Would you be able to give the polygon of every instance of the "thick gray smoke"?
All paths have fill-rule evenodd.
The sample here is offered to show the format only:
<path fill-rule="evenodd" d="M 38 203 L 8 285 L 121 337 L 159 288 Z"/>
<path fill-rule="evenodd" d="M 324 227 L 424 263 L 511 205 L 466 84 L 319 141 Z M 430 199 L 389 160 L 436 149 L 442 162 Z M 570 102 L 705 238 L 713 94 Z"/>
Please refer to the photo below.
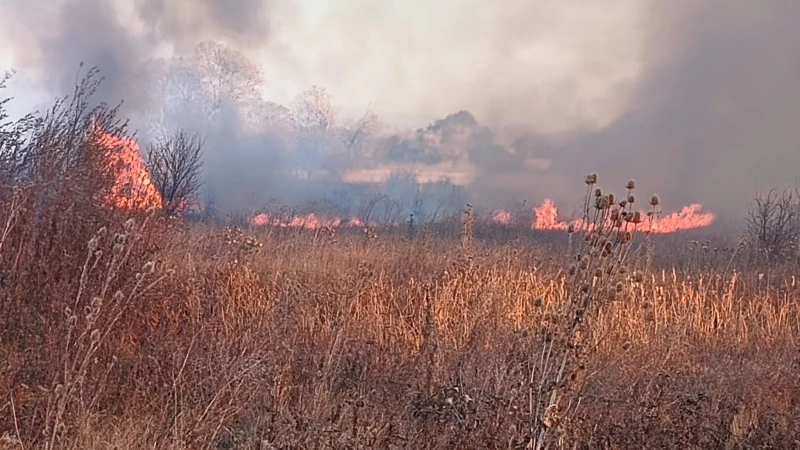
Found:
<path fill-rule="evenodd" d="M 753 1 L 709 1 L 663 2 L 651 10 L 647 23 L 648 35 L 643 56 L 644 73 L 627 112 L 604 130 L 579 137 L 563 148 L 552 169 L 573 179 L 588 171 L 599 171 L 606 182 L 632 176 L 639 178 L 648 189 L 657 190 L 672 208 L 692 202 L 703 203 L 721 217 L 742 218 L 752 195 L 758 187 L 796 181 L 800 164 L 800 128 L 796 125 L 800 112 L 800 91 L 797 87 L 800 64 L 800 30 L 796 25 L 800 15 L 800 3 L 789 0 Z"/>
<path fill-rule="evenodd" d="M 147 97 L 140 79 L 142 64 L 164 50 L 185 50 L 207 39 L 234 40 L 240 45 L 256 46 L 264 42 L 271 30 L 268 15 L 269 0 L 139 0 L 132 2 L 109 0 L 6 0 L 0 7 L 0 40 L 6 52 L 10 52 L 18 71 L 37 80 L 42 88 L 55 96 L 71 93 L 79 73 L 78 63 L 84 62 L 83 74 L 89 67 L 98 67 L 105 79 L 97 98 L 115 104 L 124 99 L 126 113 L 144 108 L 143 102 Z"/>
<path fill-rule="evenodd" d="M 326 8 L 314 2 L 294 2 L 277 14 L 274 8 L 287 2 L 249 0 L 140 0 L 131 5 L 101 0 L 7 0 L 0 23 L 0 37 L 12 49 L 17 70 L 34 74 L 59 92 L 70 91 L 78 60 L 100 67 L 106 79 L 104 96 L 113 101 L 124 99 L 133 112 L 152 100 L 153 87 L 142 81 L 143 63 L 163 51 L 189 54 L 200 41 L 220 41 L 239 49 L 259 49 L 268 62 L 266 81 L 274 96 L 266 99 L 288 106 L 293 96 L 284 93 L 318 84 L 329 88 L 335 103 L 350 111 L 361 111 L 374 100 L 383 111 L 434 118 L 417 132 L 393 132 L 371 142 L 370 161 L 325 159 L 280 124 L 261 137 L 241 132 L 246 128 L 241 111 L 227 112 L 209 141 L 208 182 L 224 193 L 224 201 L 253 194 L 324 199 L 333 195 L 330 186 L 310 182 L 288 184 L 276 178 L 298 165 L 333 168 L 344 176 L 369 174 L 392 167 L 420 169 L 467 179 L 470 201 L 505 208 L 512 200 L 553 198 L 567 214 L 581 193 L 584 174 L 598 171 L 603 186 L 619 193 L 628 177 L 637 178 L 643 194 L 660 193 L 666 212 L 696 202 L 723 218 L 741 219 L 756 187 L 795 181 L 800 163 L 800 126 L 800 90 L 795 87 L 800 69 L 800 3 L 792 0 L 700 0 L 688 2 L 571 0 L 563 2 L 516 0 L 501 2 L 474 0 L 409 1 L 390 5 L 367 0 L 348 0 Z M 188 129 L 208 130 L 198 118 L 182 112 L 180 123 Z M 271 102 L 272 113 L 259 115 L 257 121 L 287 112 Z M 352 129 L 341 133 L 355 138 Z"/>

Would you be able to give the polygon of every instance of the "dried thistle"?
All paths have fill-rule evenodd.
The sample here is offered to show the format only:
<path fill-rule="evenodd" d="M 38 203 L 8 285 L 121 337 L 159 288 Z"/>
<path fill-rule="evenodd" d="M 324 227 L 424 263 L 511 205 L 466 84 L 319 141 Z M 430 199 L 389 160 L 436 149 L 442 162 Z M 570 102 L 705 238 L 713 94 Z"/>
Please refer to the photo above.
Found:
<path fill-rule="evenodd" d="M 654 194 L 651 198 L 650 201 L 650 205 L 654 206 L 654 207 L 659 205 L 660 201 L 660 200 L 659 196 Z"/>

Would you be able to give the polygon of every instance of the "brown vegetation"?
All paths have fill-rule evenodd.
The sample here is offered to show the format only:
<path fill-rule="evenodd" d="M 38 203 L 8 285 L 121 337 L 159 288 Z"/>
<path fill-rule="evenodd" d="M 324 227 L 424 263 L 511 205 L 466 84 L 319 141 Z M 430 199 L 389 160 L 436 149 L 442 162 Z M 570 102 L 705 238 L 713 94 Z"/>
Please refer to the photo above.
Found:
<path fill-rule="evenodd" d="M 276 449 L 281 448 L 522 448 L 540 441 L 554 448 L 797 448 L 800 437 L 800 351 L 800 291 L 790 266 L 739 265 L 739 247 L 702 259 L 629 230 L 644 214 L 634 212 L 615 227 L 571 234 L 569 242 L 541 243 L 524 234 L 490 243 L 495 228 L 473 217 L 470 208 L 450 233 L 424 226 L 414 232 L 271 228 L 251 230 L 184 223 L 156 212 L 130 213 L 94 207 L 90 194 L 101 191 L 103 179 L 89 176 L 96 167 L 91 142 L 66 142 L 91 125 L 89 114 L 77 114 L 79 120 L 58 122 L 58 116 L 34 127 L 38 147 L 79 150 L 75 159 L 18 174 L 29 182 L 2 191 L 0 258 L 0 448 L 164 448 Z M 621 214 L 608 194 L 593 197 L 596 179 L 588 178 L 587 219 L 600 225 Z M 60 182 L 57 192 L 42 177 Z M 59 153 L 41 151 L 40 161 Z"/>

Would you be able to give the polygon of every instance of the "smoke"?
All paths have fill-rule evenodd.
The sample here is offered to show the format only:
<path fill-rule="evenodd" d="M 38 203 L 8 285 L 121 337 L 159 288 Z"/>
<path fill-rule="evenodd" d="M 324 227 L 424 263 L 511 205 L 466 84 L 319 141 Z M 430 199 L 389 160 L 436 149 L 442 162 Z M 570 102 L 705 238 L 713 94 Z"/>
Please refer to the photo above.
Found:
<path fill-rule="evenodd" d="M 124 99 L 126 113 L 136 112 L 145 107 L 143 94 L 146 87 L 140 81 L 140 65 L 161 53 L 174 50 L 183 51 L 203 40 L 231 40 L 242 46 L 257 46 L 267 39 L 271 29 L 268 17 L 269 1 L 259 0 L 140 0 L 133 2 L 113 0 L 7 0 L 0 7 L 0 38 L 4 43 L 4 51 L 10 52 L 16 69 L 27 77 L 35 79 L 40 88 L 58 96 L 71 93 L 76 81 L 90 67 L 98 67 L 105 79 L 97 99 L 115 104 Z M 84 69 L 79 71 L 78 62 L 84 62 Z"/>
<path fill-rule="evenodd" d="M 315 84 L 327 88 L 340 111 L 361 114 L 369 104 L 389 122 L 405 118 L 419 130 L 392 130 L 372 140 L 369 164 L 356 161 L 323 159 L 313 148 L 299 148 L 297 137 L 283 125 L 270 126 L 262 135 L 249 134 L 242 111 L 228 111 L 213 130 L 191 114 L 181 114 L 180 125 L 209 134 L 207 157 L 209 183 L 225 192 L 225 203 L 257 192 L 287 194 L 294 198 L 327 198 L 332 187 L 308 182 L 289 184 L 278 175 L 297 165 L 332 169 L 346 179 L 364 179 L 391 169 L 423 172 L 418 178 L 465 180 L 471 202 L 502 207 L 515 200 L 552 198 L 567 208 L 582 194 L 584 174 L 598 171 L 603 187 L 620 193 L 627 178 L 636 178 L 643 194 L 659 193 L 666 211 L 699 202 L 721 217 L 740 219 L 757 186 L 794 181 L 800 162 L 799 140 L 800 92 L 795 86 L 800 67 L 800 31 L 794 25 L 800 15 L 800 4 L 791 0 L 704 0 L 681 2 L 626 0 L 509 1 L 461 0 L 386 2 L 351 0 L 332 3 L 242 0 L 141 0 L 132 4 L 99 0 L 58 0 L 12 0 L 0 8 L 0 37 L 11 44 L 16 69 L 35 75 L 54 92 L 70 92 L 77 60 L 99 66 L 106 79 L 104 96 L 114 101 L 124 98 L 130 110 L 144 109 L 153 87 L 141 82 L 142 64 L 156 56 L 190 53 L 200 41 L 218 41 L 262 57 L 267 105 L 273 113 L 257 113 L 257 120 L 284 113 L 297 93 Z"/>
<path fill-rule="evenodd" d="M 795 25 L 800 15 L 800 4 L 787 0 L 752 2 L 745 0 L 663 3 L 651 6 L 646 25 L 649 32 L 642 58 L 643 72 L 627 111 L 605 129 L 575 137 L 556 159 L 553 170 L 575 179 L 584 172 L 597 170 L 606 181 L 624 180 L 627 175 L 639 178 L 648 189 L 657 190 L 672 208 L 692 202 L 704 203 L 720 216 L 735 219 L 743 217 L 751 197 L 758 186 L 796 181 L 800 152 L 797 148 L 800 132 L 795 122 L 800 113 L 800 91 L 796 87 L 800 66 L 800 32 Z"/>

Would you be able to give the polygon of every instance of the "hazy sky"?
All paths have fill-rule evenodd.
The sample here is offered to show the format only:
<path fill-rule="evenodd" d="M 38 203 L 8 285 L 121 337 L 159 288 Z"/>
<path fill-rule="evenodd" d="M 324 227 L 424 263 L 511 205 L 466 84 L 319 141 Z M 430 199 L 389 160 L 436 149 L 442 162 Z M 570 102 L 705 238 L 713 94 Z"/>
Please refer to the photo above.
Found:
<path fill-rule="evenodd" d="M 800 26 L 800 0 L 406 0 L 393 2 L 374 0 L 95 0 L 0 0 L 0 65 L 19 69 L 17 110 L 51 98 L 73 85 L 78 61 L 99 65 L 108 79 L 106 95 L 136 102 L 134 69 L 149 58 L 191 50 L 200 40 L 213 39 L 235 46 L 263 65 L 266 98 L 284 104 L 313 84 L 325 86 L 345 113 L 358 114 L 370 105 L 385 118 L 419 127 L 463 108 L 529 158 L 550 162 L 540 167 L 499 168 L 489 163 L 477 168 L 480 190 L 494 201 L 513 191 L 534 197 L 573 198 L 580 195 L 580 181 L 588 171 L 598 171 L 605 186 L 621 186 L 628 177 L 638 178 L 647 191 L 660 193 L 666 207 L 673 209 L 696 201 L 716 212 L 742 218 L 756 187 L 795 181 L 800 163 L 800 129 L 795 122 L 800 115 Z"/>
<path fill-rule="evenodd" d="M 411 0 L 392 2 L 369 0 L 279 0 L 271 3 L 268 11 L 271 33 L 255 45 L 247 45 L 246 51 L 263 66 L 266 76 L 265 95 L 283 104 L 314 83 L 328 88 L 339 106 L 355 113 L 371 105 L 385 114 L 426 120 L 468 108 L 481 120 L 506 126 L 518 123 L 545 132 L 600 126 L 611 122 L 624 107 L 640 71 L 639 57 L 643 36 L 641 26 L 642 0 L 568 0 L 554 1 L 506 0 Z M 31 48 L 21 48 L 26 53 L 14 55 L 14 46 L 0 46 L 0 66 L 20 69 L 18 87 L 39 74 L 30 66 Z M 37 8 L 44 0 L 4 0 L 0 9 L 35 10 L 43 24 L 56 19 L 57 8 Z M 138 19 L 133 2 L 118 4 L 115 13 L 128 32 L 144 34 L 148 26 Z M 18 95 L 21 103 L 29 104 L 30 91 Z M 169 51 L 169 44 L 151 48 L 152 52 Z M 51 4 L 65 4 L 76 0 L 49 0 Z M 201 36 L 225 40 L 230 36 Z M 172 0 L 189 5 L 197 2 Z M 0 39 L 13 39 L 0 33 Z"/>

